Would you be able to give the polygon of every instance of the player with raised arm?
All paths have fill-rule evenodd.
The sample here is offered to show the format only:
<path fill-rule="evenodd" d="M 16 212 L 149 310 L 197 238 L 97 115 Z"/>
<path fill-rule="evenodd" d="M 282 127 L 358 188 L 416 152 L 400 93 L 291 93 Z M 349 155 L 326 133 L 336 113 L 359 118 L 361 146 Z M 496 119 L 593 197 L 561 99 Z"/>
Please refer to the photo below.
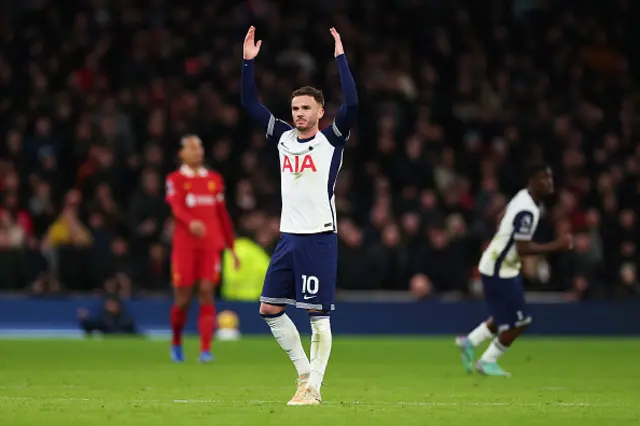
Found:
<path fill-rule="evenodd" d="M 277 341 L 293 362 L 298 374 L 298 389 L 287 405 L 313 405 L 321 402 L 320 389 L 332 347 L 332 337 L 329 313 L 333 310 L 337 272 L 337 225 L 333 192 L 342 161 L 343 150 L 356 119 L 358 100 L 356 86 L 348 66 L 340 36 L 334 28 L 329 29 L 335 44 L 335 53 L 344 99 L 331 126 L 320 131 L 319 120 L 324 116 L 324 99 L 320 90 L 310 87 L 304 87 L 294 91 L 291 97 L 291 110 L 294 127 L 276 118 L 259 102 L 254 80 L 254 59 L 260 51 L 261 41 L 255 41 L 255 28 L 251 26 L 244 41 L 241 89 L 241 101 L 250 116 L 265 129 L 267 140 L 277 146 L 280 159 L 282 207 L 280 229 L 281 235 L 267 271 L 261 298 L 260 313 L 267 323 Z M 297 328 L 285 312 L 285 305 L 292 305 L 309 311 L 312 332 L 310 360 L 304 351 Z"/>
<path fill-rule="evenodd" d="M 525 302 L 524 289 L 520 275 L 521 261 L 523 256 L 539 255 L 572 249 L 572 235 L 563 235 L 553 242 L 541 244 L 532 241 L 540 216 L 540 209 L 539 205 L 543 198 L 553 193 L 554 187 L 552 171 L 546 164 L 536 164 L 527 169 L 528 186 L 517 193 L 508 204 L 500 221 L 498 230 L 483 254 L 479 263 L 484 295 L 491 316 L 466 336 L 458 337 L 456 343 L 460 350 L 464 368 L 468 373 L 472 372 L 476 346 L 485 340 L 496 336 L 476 364 L 476 369 L 479 373 L 490 376 L 511 376 L 498 365 L 497 361 L 532 321 Z"/>
<path fill-rule="evenodd" d="M 200 138 L 194 135 L 187 135 L 181 139 L 180 157 L 182 162 L 181 167 L 167 176 L 166 183 L 166 201 L 170 206 L 175 223 L 172 246 L 171 258 L 172 280 L 174 288 L 174 303 L 170 315 L 172 334 L 171 359 L 175 362 L 182 362 L 184 358 L 182 346 L 182 333 L 186 323 L 188 310 L 196 288 L 200 307 L 197 325 L 200 336 L 200 362 L 212 362 L 211 346 L 216 322 L 214 294 L 215 285 L 219 284 L 221 261 L 221 253 L 227 248 L 231 249 L 236 268 L 240 264 L 234 250 L 234 236 L 232 223 L 227 211 L 224 195 L 224 183 L 221 174 L 203 167 L 204 152 Z"/>

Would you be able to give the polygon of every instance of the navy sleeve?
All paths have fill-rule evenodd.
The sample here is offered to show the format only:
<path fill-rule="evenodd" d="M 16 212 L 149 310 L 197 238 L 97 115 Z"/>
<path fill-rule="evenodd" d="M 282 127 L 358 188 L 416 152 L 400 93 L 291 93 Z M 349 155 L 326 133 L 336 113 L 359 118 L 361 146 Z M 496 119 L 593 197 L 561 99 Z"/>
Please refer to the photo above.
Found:
<path fill-rule="evenodd" d="M 528 211 L 520 211 L 515 217 L 513 222 L 514 232 L 514 240 L 519 241 L 528 241 L 532 240 L 535 229 L 534 230 L 533 221 L 534 217 L 532 212 Z"/>
<path fill-rule="evenodd" d="M 285 122 L 275 118 L 271 112 L 263 105 L 259 101 L 254 78 L 254 67 L 253 60 L 243 60 L 241 80 L 241 104 L 247 111 L 254 121 L 266 129 L 267 140 L 278 141 L 282 133 L 292 128 Z"/>
<path fill-rule="evenodd" d="M 340 77 L 344 100 L 338 111 L 331 127 L 324 132 L 333 145 L 337 145 L 346 143 L 349 137 L 349 133 L 356 123 L 358 102 L 357 88 L 354 80 L 349 68 L 346 56 L 343 54 L 336 58 Z"/>

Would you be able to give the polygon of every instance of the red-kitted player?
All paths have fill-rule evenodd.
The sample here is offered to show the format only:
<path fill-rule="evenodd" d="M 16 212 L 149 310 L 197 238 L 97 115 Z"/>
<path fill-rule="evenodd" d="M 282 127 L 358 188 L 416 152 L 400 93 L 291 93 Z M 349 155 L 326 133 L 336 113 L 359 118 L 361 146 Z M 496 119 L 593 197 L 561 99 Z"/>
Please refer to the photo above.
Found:
<path fill-rule="evenodd" d="M 200 138 L 194 135 L 186 135 L 181 140 L 180 156 L 182 163 L 180 169 L 169 174 L 166 181 L 166 201 L 171 207 L 175 223 L 171 256 L 172 278 L 174 289 L 174 304 L 171 311 L 172 342 L 171 357 L 174 362 L 185 361 L 182 346 L 182 334 L 187 318 L 188 310 L 196 287 L 200 308 L 198 318 L 198 328 L 201 344 L 199 362 L 208 362 L 214 359 L 211 348 L 216 322 L 216 314 L 214 298 L 214 288 L 220 282 L 221 254 L 227 248 L 231 248 L 237 268 L 239 263 L 234 250 L 234 236 L 232 224 L 226 208 L 224 196 L 224 185 L 222 177 L 219 173 L 206 169 L 203 165 L 204 152 Z"/>

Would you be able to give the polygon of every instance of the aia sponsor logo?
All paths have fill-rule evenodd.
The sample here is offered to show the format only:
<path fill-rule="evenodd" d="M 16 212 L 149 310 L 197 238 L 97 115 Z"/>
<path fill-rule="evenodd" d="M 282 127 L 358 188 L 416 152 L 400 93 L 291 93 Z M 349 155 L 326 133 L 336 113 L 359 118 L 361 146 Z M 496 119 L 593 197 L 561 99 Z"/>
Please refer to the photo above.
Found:
<path fill-rule="evenodd" d="M 306 171 L 317 172 L 317 168 L 316 167 L 312 156 L 307 153 L 306 155 L 292 156 L 285 155 L 282 162 L 282 173 L 287 172 L 298 174 L 300 174 Z"/>

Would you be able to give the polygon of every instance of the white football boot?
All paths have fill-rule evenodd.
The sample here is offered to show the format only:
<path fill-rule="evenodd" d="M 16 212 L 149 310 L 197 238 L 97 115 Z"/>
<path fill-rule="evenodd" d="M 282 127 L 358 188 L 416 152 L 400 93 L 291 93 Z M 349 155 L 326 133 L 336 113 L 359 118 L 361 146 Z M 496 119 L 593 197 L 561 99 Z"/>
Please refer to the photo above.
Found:
<path fill-rule="evenodd" d="M 296 396 L 287 404 L 290 406 L 316 405 L 319 405 L 321 402 L 321 396 L 319 391 L 313 387 L 307 385 L 303 390 L 300 395 L 296 394 Z"/>

